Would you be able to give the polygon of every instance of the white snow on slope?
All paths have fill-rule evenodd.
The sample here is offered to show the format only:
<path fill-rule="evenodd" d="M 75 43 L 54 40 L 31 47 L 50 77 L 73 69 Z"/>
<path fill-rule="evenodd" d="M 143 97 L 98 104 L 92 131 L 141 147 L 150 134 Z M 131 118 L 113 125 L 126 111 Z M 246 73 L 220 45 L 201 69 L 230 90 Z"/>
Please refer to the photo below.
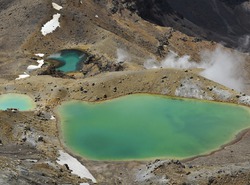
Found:
<path fill-rule="evenodd" d="M 45 54 L 41 53 L 37 53 L 36 55 L 35 53 L 35 56 L 42 57 L 44 57 Z"/>
<path fill-rule="evenodd" d="M 41 30 L 41 31 L 44 36 L 48 34 L 49 33 L 51 33 L 56 30 L 57 27 L 60 27 L 59 19 L 61 15 L 62 14 L 56 13 L 58 14 L 54 14 L 52 19 L 45 24 L 44 25 Z"/>
<path fill-rule="evenodd" d="M 44 60 L 37 60 L 38 65 L 29 65 L 27 68 L 29 71 L 41 68 L 44 63 Z"/>
<path fill-rule="evenodd" d="M 30 76 L 30 75 L 25 72 L 24 73 L 24 74 L 19 75 L 19 77 L 14 80 L 18 80 L 26 78 Z"/>
<path fill-rule="evenodd" d="M 52 5 L 54 9 L 58 10 L 58 11 L 62 9 L 63 7 L 59 5 L 56 3 L 52 2 Z"/>
<path fill-rule="evenodd" d="M 91 179 L 93 183 L 97 183 L 96 179 L 95 179 L 85 166 L 82 165 L 77 159 L 73 157 L 61 150 L 59 150 L 59 153 L 60 155 L 57 161 L 58 164 L 62 165 L 67 164 L 70 170 L 72 170 L 72 173 L 78 175 L 79 177 L 84 178 Z"/>
<path fill-rule="evenodd" d="M 50 120 L 55 120 L 56 118 L 52 115 L 51 114 Z"/>

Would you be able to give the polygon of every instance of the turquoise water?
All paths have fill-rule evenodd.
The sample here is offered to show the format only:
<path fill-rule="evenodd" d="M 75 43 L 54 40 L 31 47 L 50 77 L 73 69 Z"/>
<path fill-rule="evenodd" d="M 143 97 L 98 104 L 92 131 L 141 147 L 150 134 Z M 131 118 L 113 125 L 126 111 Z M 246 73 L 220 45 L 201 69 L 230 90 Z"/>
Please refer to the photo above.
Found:
<path fill-rule="evenodd" d="M 236 105 L 183 99 L 173 99 L 162 96 L 139 94 L 141 95 L 131 95 L 99 103 L 90 103 L 78 101 L 72 101 L 63 103 L 58 109 L 59 117 L 60 115 L 62 133 L 66 146 L 75 152 L 87 158 L 98 160 L 119 160 L 136 159 L 159 158 L 169 157 L 180 158 L 185 158 L 207 153 L 217 149 L 222 145 L 233 139 L 238 132 L 250 126 L 250 116 L 249 109 L 245 107 Z"/>
<path fill-rule="evenodd" d="M 48 57 L 50 59 L 52 59 L 60 62 L 60 64 L 56 69 L 61 71 L 64 72 L 72 72 L 77 71 L 82 68 L 83 63 L 87 58 L 87 54 L 79 50 L 62 50 L 62 51 L 56 54 L 54 54 Z"/>
<path fill-rule="evenodd" d="M 21 110 L 19 111 L 24 111 L 31 110 L 35 108 L 35 104 L 34 102 L 29 96 L 20 94 L 8 93 L 10 94 L 6 94 L 0 95 L 0 110 L 7 110 L 9 108 L 15 108 Z"/>

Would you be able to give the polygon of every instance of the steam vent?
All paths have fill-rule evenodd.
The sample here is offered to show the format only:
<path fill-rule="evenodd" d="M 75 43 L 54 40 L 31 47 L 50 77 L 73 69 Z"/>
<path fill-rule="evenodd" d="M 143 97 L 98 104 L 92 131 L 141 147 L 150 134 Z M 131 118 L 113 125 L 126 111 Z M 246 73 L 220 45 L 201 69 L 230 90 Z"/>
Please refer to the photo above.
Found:
<path fill-rule="evenodd" d="M 152 185 L 199 185 L 245 185 L 250 183 L 250 24 L 250 4 L 249 0 L 122 0 L 49 0 L 45 1 L 35 0 L 0 0 L 0 180 L 0 184 L 8 185 L 59 184 L 94 185 L 92 184 Z"/>

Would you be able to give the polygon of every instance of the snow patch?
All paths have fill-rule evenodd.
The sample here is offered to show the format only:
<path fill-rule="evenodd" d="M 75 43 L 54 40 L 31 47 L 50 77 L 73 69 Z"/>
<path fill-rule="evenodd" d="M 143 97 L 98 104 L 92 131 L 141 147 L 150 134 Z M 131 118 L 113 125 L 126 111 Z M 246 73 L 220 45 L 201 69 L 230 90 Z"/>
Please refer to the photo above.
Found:
<path fill-rule="evenodd" d="M 39 65 L 43 65 L 44 64 L 44 60 L 42 58 L 41 60 L 37 60 L 37 62 Z"/>
<path fill-rule="evenodd" d="M 77 159 L 73 157 L 61 150 L 59 150 L 59 153 L 60 155 L 57 161 L 58 164 L 62 165 L 67 164 L 70 170 L 72 170 L 72 173 L 79 176 L 79 177 L 84 178 L 91 179 L 93 183 L 97 183 L 96 179 L 95 179 L 85 166 L 82 165 Z"/>
<path fill-rule="evenodd" d="M 58 10 L 58 11 L 62 9 L 63 7 L 59 5 L 56 3 L 52 2 L 52 5 L 54 9 Z"/>
<path fill-rule="evenodd" d="M 24 74 L 19 75 L 19 77 L 14 80 L 17 80 L 23 79 L 29 77 L 31 76 L 25 72 L 24 73 Z"/>
<path fill-rule="evenodd" d="M 41 31 L 44 36 L 50 33 L 51 33 L 56 30 L 57 27 L 60 27 L 59 19 L 61 15 L 62 14 L 56 13 L 58 14 L 54 14 L 52 19 L 45 24 L 44 25 L 41 30 Z"/>
<path fill-rule="evenodd" d="M 38 53 L 34 55 L 40 57 L 42 57 L 40 58 L 44 57 L 45 54 L 41 53 Z"/>
<path fill-rule="evenodd" d="M 38 65 L 29 65 L 27 68 L 27 70 L 31 71 L 37 69 L 41 68 L 44 63 L 44 62 L 43 58 L 42 60 L 37 60 Z"/>
<path fill-rule="evenodd" d="M 52 115 L 51 114 L 50 120 L 55 120 L 56 118 Z"/>

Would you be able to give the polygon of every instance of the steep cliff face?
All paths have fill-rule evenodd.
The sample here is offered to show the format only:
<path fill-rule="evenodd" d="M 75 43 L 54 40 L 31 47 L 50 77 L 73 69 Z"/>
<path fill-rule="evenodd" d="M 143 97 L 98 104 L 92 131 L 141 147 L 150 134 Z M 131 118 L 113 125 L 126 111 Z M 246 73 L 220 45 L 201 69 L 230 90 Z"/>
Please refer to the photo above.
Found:
<path fill-rule="evenodd" d="M 136 2 L 138 13 L 141 17 L 149 21 L 162 26 L 170 26 L 183 32 L 190 35 L 199 36 L 206 39 L 213 40 L 219 42 L 223 42 L 227 45 L 235 47 L 239 47 L 239 41 L 241 37 L 246 37 L 246 35 L 250 34 L 250 24 L 249 20 L 250 14 L 250 2 L 247 0 L 231 0 L 229 1 L 223 0 L 164 0 L 137 0 Z M 242 48 L 249 51 L 249 45 Z"/>

